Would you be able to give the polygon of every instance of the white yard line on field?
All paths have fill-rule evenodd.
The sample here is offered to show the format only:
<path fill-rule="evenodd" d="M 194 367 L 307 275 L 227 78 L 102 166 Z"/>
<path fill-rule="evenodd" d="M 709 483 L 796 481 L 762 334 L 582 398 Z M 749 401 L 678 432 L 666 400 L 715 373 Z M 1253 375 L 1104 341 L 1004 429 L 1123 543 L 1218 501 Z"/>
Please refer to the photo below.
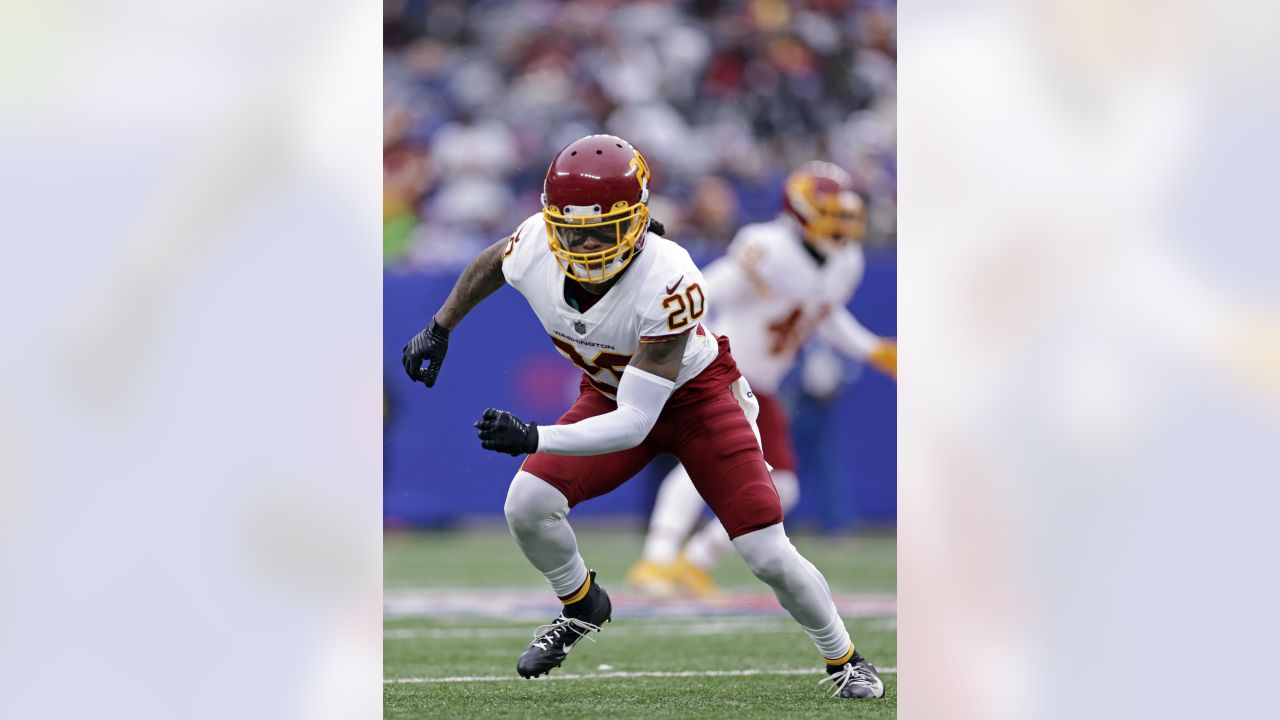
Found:
<path fill-rule="evenodd" d="M 791 620 L 766 620 L 755 619 L 748 621 L 731 621 L 701 622 L 685 624 L 650 624 L 606 628 L 609 636 L 698 636 L 744 634 L 777 634 L 799 632 L 798 626 Z M 419 639 L 447 640 L 456 638 L 460 640 L 527 637 L 531 635 L 531 630 L 526 628 L 402 628 L 386 630 L 383 638 L 396 640 Z M 892 618 L 869 620 L 868 625 L 874 629 L 892 629 L 897 625 Z"/>
<path fill-rule="evenodd" d="M 708 677 L 771 676 L 786 676 L 807 675 L 821 677 L 821 669 L 806 668 L 802 669 L 762 669 L 695 671 L 659 671 L 605 672 L 586 674 L 574 674 L 548 675 L 535 679 L 540 681 L 555 680 L 586 680 L 624 678 L 663 678 Z M 384 684 L 454 683 L 520 681 L 520 677 L 509 675 L 498 676 L 417 677 L 384 679 Z M 896 667 L 878 668 L 880 674 L 896 674 Z"/>
<path fill-rule="evenodd" d="M 648 624 L 625 627 L 605 627 L 610 636 L 661 635 L 667 636 L 678 635 L 709 635 L 778 633 L 798 630 L 793 622 L 762 621 L 756 620 L 751 622 L 707 622 L 684 624 Z M 405 628 L 386 630 L 383 636 L 388 639 L 473 639 L 526 637 L 531 635 L 532 630 L 524 627 L 510 628 Z"/>
<path fill-rule="evenodd" d="M 549 612 L 557 612 L 560 606 L 544 589 L 513 587 L 496 588 L 389 588 L 383 594 L 383 609 L 385 618 L 499 618 L 537 619 Z M 785 612 L 772 593 L 764 589 L 736 589 L 727 591 L 715 602 L 685 598 L 675 598 L 658 601 L 621 587 L 611 593 L 616 605 L 627 607 L 630 616 L 658 618 L 705 617 L 709 619 L 728 617 L 786 617 Z M 896 614 L 896 598 L 892 592 L 835 592 L 833 598 L 841 614 L 850 617 L 886 617 Z"/>

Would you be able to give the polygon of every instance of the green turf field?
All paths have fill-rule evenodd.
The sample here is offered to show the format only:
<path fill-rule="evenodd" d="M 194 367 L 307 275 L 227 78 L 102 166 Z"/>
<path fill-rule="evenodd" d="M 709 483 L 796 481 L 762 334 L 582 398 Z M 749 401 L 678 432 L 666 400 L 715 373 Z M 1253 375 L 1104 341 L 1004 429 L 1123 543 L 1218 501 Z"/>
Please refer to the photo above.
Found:
<path fill-rule="evenodd" d="M 531 638 L 533 628 L 554 618 L 556 603 L 539 575 L 527 564 L 503 528 L 453 533 L 388 533 L 385 544 L 384 715 L 389 718 L 472 718 L 517 716 L 524 718 L 825 718 L 836 712 L 852 718 L 893 718 L 896 712 L 896 628 L 891 597 L 895 587 L 895 546 L 892 537 L 881 535 L 830 540 L 792 533 L 796 546 L 824 572 L 843 610 L 859 650 L 881 668 L 887 696 L 878 701 L 840 701 L 816 683 L 824 674 L 812 645 L 737 557 L 728 558 L 715 570 L 716 581 L 731 594 L 723 605 L 650 601 L 629 592 L 621 579 L 640 551 L 641 537 L 635 532 L 577 529 L 584 556 L 614 600 L 613 621 L 591 642 L 581 640 L 562 667 L 542 679 L 524 680 L 515 675 L 515 662 Z"/>

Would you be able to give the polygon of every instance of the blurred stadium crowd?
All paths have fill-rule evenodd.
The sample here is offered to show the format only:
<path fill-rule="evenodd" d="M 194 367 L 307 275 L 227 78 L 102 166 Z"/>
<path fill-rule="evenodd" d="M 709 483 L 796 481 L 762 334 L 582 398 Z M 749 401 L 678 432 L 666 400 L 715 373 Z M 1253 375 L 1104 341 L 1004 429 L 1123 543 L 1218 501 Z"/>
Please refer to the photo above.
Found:
<path fill-rule="evenodd" d="M 781 184 L 789 169 L 806 160 L 824 157 L 851 170 L 861 185 L 870 209 L 868 249 L 892 249 L 895 240 L 896 6 L 891 0 L 618 1 L 614 0 L 384 0 L 384 259 L 396 271 L 460 266 L 538 208 L 542 177 L 556 151 L 581 135 L 604 131 L 627 138 L 645 153 L 656 176 L 652 213 L 698 260 L 718 256 L 740 225 L 770 217 L 778 210 Z"/>

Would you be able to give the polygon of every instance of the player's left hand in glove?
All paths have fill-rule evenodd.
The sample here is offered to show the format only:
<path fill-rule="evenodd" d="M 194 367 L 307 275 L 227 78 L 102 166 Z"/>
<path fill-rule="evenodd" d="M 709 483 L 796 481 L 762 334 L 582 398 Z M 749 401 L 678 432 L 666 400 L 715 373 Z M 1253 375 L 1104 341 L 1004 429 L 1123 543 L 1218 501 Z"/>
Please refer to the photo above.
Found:
<path fill-rule="evenodd" d="M 533 422 L 526 423 L 520 420 L 511 413 L 490 408 L 485 411 L 481 420 L 475 423 L 483 448 L 516 456 L 525 453 L 536 453 L 538 445 L 537 423 Z"/>
<path fill-rule="evenodd" d="M 413 381 L 423 382 L 428 388 L 433 387 L 447 350 L 450 330 L 439 324 L 433 318 L 431 324 L 419 333 L 404 346 L 402 360 L 405 371 Z M 429 363 L 424 371 L 421 367 L 425 360 Z"/>

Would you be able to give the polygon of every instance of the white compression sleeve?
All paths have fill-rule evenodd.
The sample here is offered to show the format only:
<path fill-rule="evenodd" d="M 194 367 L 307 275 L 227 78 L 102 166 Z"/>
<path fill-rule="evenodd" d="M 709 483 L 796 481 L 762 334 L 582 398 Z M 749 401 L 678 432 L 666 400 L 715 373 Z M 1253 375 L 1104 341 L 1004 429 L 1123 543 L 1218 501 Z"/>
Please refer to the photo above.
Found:
<path fill-rule="evenodd" d="M 844 657 L 851 653 L 852 645 L 849 635 L 833 601 L 829 587 L 824 577 L 811 563 L 801 556 L 788 539 L 781 523 L 736 537 L 732 542 L 754 574 L 772 587 L 779 602 L 800 625 L 809 636 L 824 658 L 832 660 Z"/>
<path fill-rule="evenodd" d="M 527 558 L 543 575 L 557 595 L 562 597 L 571 594 L 585 582 L 588 571 L 578 549 L 576 537 L 567 520 L 569 509 L 567 501 L 563 494 L 546 482 L 522 470 L 516 473 L 509 488 L 504 510 L 510 530 L 518 546 Z"/>
<path fill-rule="evenodd" d="M 631 448 L 640 444 L 652 429 L 663 407 L 675 388 L 674 382 L 629 365 L 623 373 L 617 392 L 617 409 L 607 413 L 565 425 L 538 426 L 538 452 L 552 454 L 578 456 L 603 454 Z"/>

